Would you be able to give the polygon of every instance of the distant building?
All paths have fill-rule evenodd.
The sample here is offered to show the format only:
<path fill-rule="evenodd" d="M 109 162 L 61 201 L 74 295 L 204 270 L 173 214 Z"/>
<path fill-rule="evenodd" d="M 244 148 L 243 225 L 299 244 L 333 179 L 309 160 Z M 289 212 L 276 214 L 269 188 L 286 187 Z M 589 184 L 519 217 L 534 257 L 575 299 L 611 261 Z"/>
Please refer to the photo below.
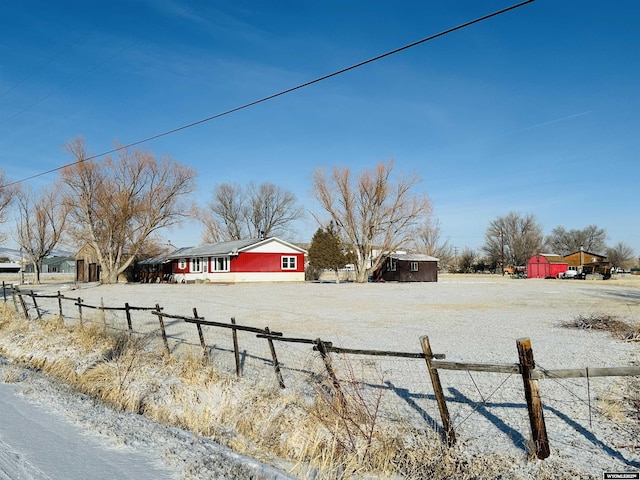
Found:
<path fill-rule="evenodd" d="M 582 278 L 598 278 L 607 279 L 611 277 L 611 265 L 606 256 L 593 253 L 582 249 L 578 251 L 565 256 L 564 259 L 570 266 L 576 267 L 582 276 Z"/>
<path fill-rule="evenodd" d="M 75 256 L 76 270 L 75 280 L 78 282 L 96 282 L 100 281 L 100 266 L 95 249 L 88 243 L 79 250 Z"/>
<path fill-rule="evenodd" d="M 373 276 L 373 281 L 423 282 L 437 282 L 438 278 L 438 263 L 439 259 L 428 255 L 422 254 L 393 253 L 386 256 L 380 267 L 376 270 Z"/>
<path fill-rule="evenodd" d="M 557 278 L 559 274 L 566 272 L 568 267 L 567 263 L 562 256 L 554 254 L 538 254 L 531 257 L 527 263 L 527 278 Z"/>
<path fill-rule="evenodd" d="M 74 257 L 67 257 L 55 256 L 43 259 L 42 269 L 40 273 L 58 273 L 73 274 L 75 273 L 76 263 Z M 25 268 L 25 273 L 34 273 L 33 263 L 26 263 Z"/>
<path fill-rule="evenodd" d="M 570 266 L 581 267 L 586 264 L 606 261 L 606 256 L 593 253 L 582 250 L 563 256 L 563 260 Z"/>
<path fill-rule="evenodd" d="M 4 263 L 0 263 L 0 273 L 18 273 L 20 270 L 20 266 L 18 263 L 6 262 Z"/>

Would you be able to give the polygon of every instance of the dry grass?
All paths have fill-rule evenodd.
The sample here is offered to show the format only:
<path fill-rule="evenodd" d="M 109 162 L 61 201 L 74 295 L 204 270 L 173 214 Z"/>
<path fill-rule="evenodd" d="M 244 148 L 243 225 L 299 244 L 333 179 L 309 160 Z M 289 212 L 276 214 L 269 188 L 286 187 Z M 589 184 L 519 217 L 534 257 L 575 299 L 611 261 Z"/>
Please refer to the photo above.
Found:
<path fill-rule="evenodd" d="M 620 286 L 631 286 L 640 288 L 640 275 L 615 275 L 607 281 L 611 283 Z"/>

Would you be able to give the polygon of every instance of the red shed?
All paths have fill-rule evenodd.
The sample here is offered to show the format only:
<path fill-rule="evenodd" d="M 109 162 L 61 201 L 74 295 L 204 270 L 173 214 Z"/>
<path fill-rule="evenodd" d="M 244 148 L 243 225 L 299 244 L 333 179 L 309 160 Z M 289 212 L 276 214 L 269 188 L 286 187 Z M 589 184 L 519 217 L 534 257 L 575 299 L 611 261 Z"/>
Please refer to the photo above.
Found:
<path fill-rule="evenodd" d="M 527 278 L 557 278 L 559 274 L 567 271 L 568 264 L 563 260 L 561 256 L 553 254 L 537 254 L 530 258 L 527 264 Z"/>

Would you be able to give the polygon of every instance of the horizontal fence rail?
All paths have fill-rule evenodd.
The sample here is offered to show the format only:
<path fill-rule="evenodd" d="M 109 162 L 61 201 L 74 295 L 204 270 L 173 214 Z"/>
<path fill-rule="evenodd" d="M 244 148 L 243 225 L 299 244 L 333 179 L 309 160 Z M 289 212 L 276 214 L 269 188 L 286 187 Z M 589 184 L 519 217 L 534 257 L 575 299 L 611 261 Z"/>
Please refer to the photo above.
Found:
<path fill-rule="evenodd" d="M 537 379 L 553 378 L 558 379 L 581 378 L 599 377 L 622 376 L 640 376 L 640 366 L 635 367 L 631 366 L 629 367 L 612 367 L 590 368 L 586 367 L 581 369 L 554 369 L 550 370 L 537 368 L 531 371 L 531 379 Z"/>
<path fill-rule="evenodd" d="M 431 362 L 432 368 L 447 370 L 470 371 L 515 374 L 521 373 L 521 368 L 519 364 L 494 364 L 472 363 L 455 362 L 435 360 Z M 434 358 L 438 358 L 435 355 Z"/>

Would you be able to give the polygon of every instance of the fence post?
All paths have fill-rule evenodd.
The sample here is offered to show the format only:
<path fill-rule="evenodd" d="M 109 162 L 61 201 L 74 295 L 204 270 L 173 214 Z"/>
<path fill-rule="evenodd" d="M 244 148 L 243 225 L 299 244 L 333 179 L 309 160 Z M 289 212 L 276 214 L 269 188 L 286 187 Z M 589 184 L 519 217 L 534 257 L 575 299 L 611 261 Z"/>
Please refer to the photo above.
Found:
<path fill-rule="evenodd" d="M 523 380 L 526 400 L 535 450 L 536 455 L 538 459 L 544 459 L 550 456 L 550 451 L 543 411 L 541 398 L 539 392 L 538 381 L 531 378 L 531 371 L 535 368 L 535 364 L 530 338 L 523 338 L 516 341 L 518 351 L 520 367 Z"/>
<path fill-rule="evenodd" d="M 82 306 L 82 301 L 81 297 L 78 297 L 77 302 L 79 313 L 80 326 L 83 326 Z"/>
<path fill-rule="evenodd" d="M 59 290 L 58 291 L 57 294 L 58 303 L 60 320 L 63 321 L 62 299 L 62 297 Z"/>
<path fill-rule="evenodd" d="M 279 363 L 277 357 L 275 347 L 273 341 L 270 337 L 267 337 L 268 342 L 273 361 L 274 370 L 279 383 L 280 388 L 284 389 L 285 387 Z M 270 329 L 267 327 L 265 327 L 265 331 L 267 335 L 270 335 Z"/>
<path fill-rule="evenodd" d="M 105 330 L 106 330 L 107 325 L 106 324 L 106 317 L 104 307 L 104 300 L 102 296 L 100 299 L 100 313 L 102 322 Z"/>
<path fill-rule="evenodd" d="M 200 323 L 196 323 L 198 333 L 204 359 L 207 360 L 208 358 L 208 354 L 201 325 Z M 197 309 L 194 306 L 193 311 L 194 319 L 198 319 Z"/>
<path fill-rule="evenodd" d="M 240 362 L 239 349 L 238 343 L 237 330 L 233 327 L 232 332 L 233 342 L 236 367 L 236 371 L 237 377 L 241 377 L 242 375 Z M 232 325 L 236 324 L 235 318 L 232 316 L 231 321 Z"/>
<path fill-rule="evenodd" d="M 157 314 L 159 321 L 162 336 L 166 353 L 170 355 L 170 351 L 166 334 L 163 318 L 161 309 L 159 304 L 156 304 L 156 308 Z"/>
<path fill-rule="evenodd" d="M 6 302 L 6 292 L 5 281 L 3 281 L 2 284 L 3 296 L 3 300 L 5 304 Z"/>
<path fill-rule="evenodd" d="M 34 304 L 37 314 L 38 319 L 41 320 L 42 320 L 42 318 L 41 313 L 36 300 L 36 293 L 35 295 L 32 289 L 30 292 L 30 295 Z"/>
<path fill-rule="evenodd" d="M 429 336 L 420 337 L 422 348 L 435 395 L 443 425 L 443 430 L 445 434 L 445 438 L 448 445 L 451 446 L 456 443 L 456 438 L 452 423 L 451 422 L 444 394 L 437 369 L 433 368 L 431 362 L 433 355 L 428 337 Z"/>
<path fill-rule="evenodd" d="M 16 288 L 20 302 L 24 315 L 25 319 L 30 320 L 27 307 L 23 297 L 22 293 L 19 288 Z"/>
<path fill-rule="evenodd" d="M 18 313 L 19 311 L 17 303 L 16 294 L 16 287 L 12 285 L 11 288 L 11 292 L 14 305 L 15 312 Z"/>
<path fill-rule="evenodd" d="M 130 309 L 129 303 L 125 303 L 125 311 L 128 329 L 129 333 L 132 333 L 133 329 L 132 328 L 132 323 Z"/>
<path fill-rule="evenodd" d="M 316 338 L 315 343 L 316 347 L 321 356 L 328 374 L 331 380 L 334 391 L 337 395 L 341 405 L 343 408 L 346 407 L 346 400 L 342 391 L 340 382 L 333 368 L 331 360 L 327 350 L 326 345 L 320 338 Z"/>

